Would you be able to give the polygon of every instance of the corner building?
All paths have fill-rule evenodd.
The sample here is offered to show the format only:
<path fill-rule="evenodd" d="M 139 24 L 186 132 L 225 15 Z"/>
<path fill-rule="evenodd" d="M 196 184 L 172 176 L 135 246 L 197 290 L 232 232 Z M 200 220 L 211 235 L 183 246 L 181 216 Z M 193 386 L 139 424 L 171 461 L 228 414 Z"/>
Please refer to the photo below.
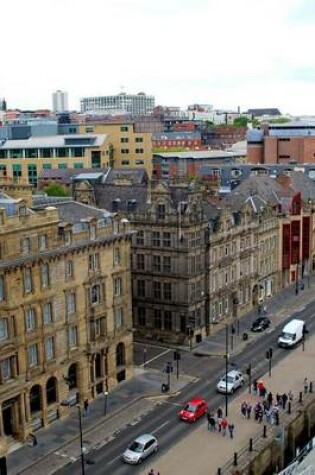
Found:
<path fill-rule="evenodd" d="M 31 209 L 31 186 L 10 186 L 0 188 L 0 443 L 3 452 L 10 438 L 25 440 L 28 434 L 68 415 L 69 406 L 98 397 L 132 375 L 132 330 L 130 271 L 129 258 L 132 232 L 128 227 L 128 223 L 117 220 L 110 214 L 104 215 L 104 210 L 96 210 L 74 202 L 64 204 L 60 208 L 50 207 L 35 211 Z M 73 222 L 61 220 L 59 215 L 67 213 L 77 217 Z M 79 211 L 91 214 L 79 219 Z M 65 212 L 65 206 L 72 207 Z"/>

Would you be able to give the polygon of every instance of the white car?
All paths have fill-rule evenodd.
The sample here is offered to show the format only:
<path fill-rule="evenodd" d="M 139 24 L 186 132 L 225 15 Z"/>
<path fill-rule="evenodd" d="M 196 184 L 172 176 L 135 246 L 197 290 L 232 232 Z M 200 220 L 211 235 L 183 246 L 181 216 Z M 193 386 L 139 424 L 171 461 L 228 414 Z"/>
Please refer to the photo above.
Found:
<path fill-rule="evenodd" d="M 242 373 L 236 370 L 233 370 L 227 373 L 227 381 L 225 376 L 222 377 L 217 385 L 217 391 L 221 393 L 225 393 L 232 394 L 238 388 L 243 386 L 244 384 L 244 379 Z"/>
<path fill-rule="evenodd" d="M 142 462 L 146 458 L 150 455 L 158 450 L 158 441 L 153 435 L 149 434 L 143 434 L 135 439 L 128 447 L 122 456 L 123 461 L 130 464 L 138 464 Z"/>

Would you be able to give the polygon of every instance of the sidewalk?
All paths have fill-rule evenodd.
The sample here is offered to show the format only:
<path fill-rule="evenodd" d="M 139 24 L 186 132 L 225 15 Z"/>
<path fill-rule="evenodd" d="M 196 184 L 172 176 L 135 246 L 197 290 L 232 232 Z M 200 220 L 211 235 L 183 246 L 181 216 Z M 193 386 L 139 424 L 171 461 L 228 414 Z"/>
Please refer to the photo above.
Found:
<path fill-rule="evenodd" d="M 169 396 L 161 393 L 161 384 L 165 382 L 165 375 L 158 371 L 151 370 L 135 369 L 135 376 L 129 381 L 121 383 L 108 395 L 106 420 L 104 416 L 104 396 L 100 397 L 91 403 L 90 407 L 91 411 L 89 416 L 82 419 L 83 437 L 84 447 L 88 450 L 95 446 L 99 446 L 117 435 L 121 429 L 143 417 L 159 403 L 159 399 L 155 400 L 146 399 L 151 395 L 165 398 Z M 7 458 L 8 472 L 12 475 L 22 474 L 27 475 L 45 474 L 50 475 L 73 459 L 79 456 L 78 429 L 78 417 L 77 408 L 73 407 L 69 418 L 63 421 L 57 421 L 46 428 L 35 432 L 39 444 L 32 448 L 25 444 L 19 449 L 9 454 Z M 296 297 L 293 285 L 271 299 L 267 301 L 268 309 L 272 311 L 272 319 L 275 323 L 298 310 L 303 305 L 312 300 L 314 295 L 315 275 L 310 280 L 310 290 L 306 284 L 305 290 Z M 204 341 L 197 347 L 211 353 L 217 353 L 222 350 L 222 335 L 223 325 L 219 324 L 214 327 L 215 331 L 208 339 Z M 174 382 L 171 390 L 175 393 L 181 390 L 195 378 L 191 376 L 182 374 L 179 380 Z M 234 353 L 240 352 L 247 343 L 235 335 L 234 346 Z M 256 317 L 256 310 L 252 310 L 244 319 Z M 240 336 L 242 333 L 242 321 L 240 320 Z"/>
<path fill-rule="evenodd" d="M 163 475 L 192 475 L 205 475 L 205 473 L 215 475 L 217 470 L 233 459 L 234 452 L 238 452 L 245 447 L 249 447 L 249 439 L 263 433 L 263 426 L 266 422 L 260 424 L 254 420 L 253 413 L 250 420 L 244 420 L 240 414 L 240 406 L 243 401 L 251 402 L 253 407 L 260 398 L 243 392 L 228 405 L 228 421 L 234 423 L 235 427 L 234 438 L 230 440 L 228 433 L 224 438 L 221 434 L 208 431 L 206 422 L 195 430 L 191 427 L 190 434 L 164 454 L 164 448 L 160 447 L 160 457 L 152 461 L 152 466 Z M 308 340 L 303 353 L 301 345 L 294 350 L 288 352 L 287 356 L 278 364 L 274 367 L 271 379 L 267 374 L 263 377 L 268 391 L 272 392 L 275 398 L 277 391 L 281 394 L 290 390 L 294 393 L 293 404 L 298 398 L 299 392 L 303 390 L 303 382 L 305 375 L 309 381 L 315 381 L 315 369 L 314 365 L 315 351 L 315 335 Z M 280 426 L 269 426 L 281 431 L 281 420 L 286 412 L 280 410 Z M 303 395 L 303 398 L 315 398 L 315 393 Z M 140 475 L 147 475 L 147 470 L 143 470 Z M 297 410 L 293 406 L 292 413 Z"/>

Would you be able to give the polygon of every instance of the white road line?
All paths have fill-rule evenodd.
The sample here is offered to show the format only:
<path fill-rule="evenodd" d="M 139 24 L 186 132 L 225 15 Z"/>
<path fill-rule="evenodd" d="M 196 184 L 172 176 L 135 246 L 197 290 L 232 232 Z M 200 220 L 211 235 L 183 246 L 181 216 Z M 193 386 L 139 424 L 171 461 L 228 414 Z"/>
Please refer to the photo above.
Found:
<path fill-rule="evenodd" d="M 168 349 L 158 355 L 154 357 L 149 360 L 146 361 L 146 363 L 141 364 L 140 367 L 143 367 L 159 358 L 164 355 L 170 352 L 171 350 L 172 349 Z"/>
<path fill-rule="evenodd" d="M 168 424 L 169 424 L 170 421 L 167 421 L 153 431 L 150 433 L 154 434 L 160 430 L 161 429 Z"/>
<path fill-rule="evenodd" d="M 106 463 L 108 464 L 106 465 L 109 465 L 113 463 L 119 459 L 121 459 L 121 455 L 119 455 L 117 456 L 110 461 Z"/>

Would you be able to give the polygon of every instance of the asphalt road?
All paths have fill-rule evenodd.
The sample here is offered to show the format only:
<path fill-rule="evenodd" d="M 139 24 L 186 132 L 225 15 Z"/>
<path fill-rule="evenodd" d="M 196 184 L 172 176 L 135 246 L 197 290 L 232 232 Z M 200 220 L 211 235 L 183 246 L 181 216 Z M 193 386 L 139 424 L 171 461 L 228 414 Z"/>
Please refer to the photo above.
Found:
<path fill-rule="evenodd" d="M 93 475 L 123 475 L 138 474 L 144 469 L 149 469 L 154 466 L 154 461 L 159 455 L 154 455 L 139 466 L 130 467 L 122 462 L 121 455 L 133 438 L 143 433 L 149 432 L 155 435 L 159 440 L 160 451 L 171 450 L 171 447 L 205 421 L 199 421 L 192 426 L 178 420 L 177 413 L 184 402 L 197 395 L 201 396 L 208 400 L 210 408 L 215 410 L 220 405 L 224 410 L 225 404 L 225 395 L 216 394 L 215 387 L 219 376 L 225 372 L 225 360 L 221 357 L 198 357 L 191 354 L 184 354 L 181 363 L 186 369 L 188 364 L 190 374 L 198 374 L 199 378 L 195 383 L 191 383 L 182 390 L 181 394 L 168 401 L 163 401 L 148 417 L 141 420 L 141 425 L 135 425 L 121 432 L 118 437 L 98 450 L 86 455 L 86 460 L 94 463 L 85 465 L 85 473 Z M 279 333 L 285 323 L 294 317 L 302 319 L 306 322 L 310 334 L 315 333 L 315 302 L 311 302 L 286 318 L 281 324 L 264 332 L 262 337 L 255 339 L 255 343 L 245 347 L 244 351 L 230 359 L 229 363 L 231 367 L 236 367 L 244 371 L 251 362 L 252 370 L 252 379 L 260 376 L 268 371 L 269 363 L 265 358 L 266 350 L 273 348 L 272 366 L 284 357 L 287 351 L 302 351 L 301 344 L 294 350 L 287 350 L 278 348 L 277 343 Z M 148 357 L 148 349 L 146 353 L 147 360 L 154 358 L 149 364 L 156 365 L 160 370 L 173 355 L 164 348 L 154 348 Z M 61 475 L 80 473 L 80 460 L 58 472 Z M 250 326 L 253 317 L 242 325 Z M 228 396 L 229 402 L 234 396 Z M 225 330 L 220 335 L 224 338 Z M 143 355 L 142 347 L 139 353 Z M 158 358 L 159 350 L 162 356 Z M 244 391 L 249 391 L 247 386 Z M 268 390 L 268 381 L 266 383 Z"/>

